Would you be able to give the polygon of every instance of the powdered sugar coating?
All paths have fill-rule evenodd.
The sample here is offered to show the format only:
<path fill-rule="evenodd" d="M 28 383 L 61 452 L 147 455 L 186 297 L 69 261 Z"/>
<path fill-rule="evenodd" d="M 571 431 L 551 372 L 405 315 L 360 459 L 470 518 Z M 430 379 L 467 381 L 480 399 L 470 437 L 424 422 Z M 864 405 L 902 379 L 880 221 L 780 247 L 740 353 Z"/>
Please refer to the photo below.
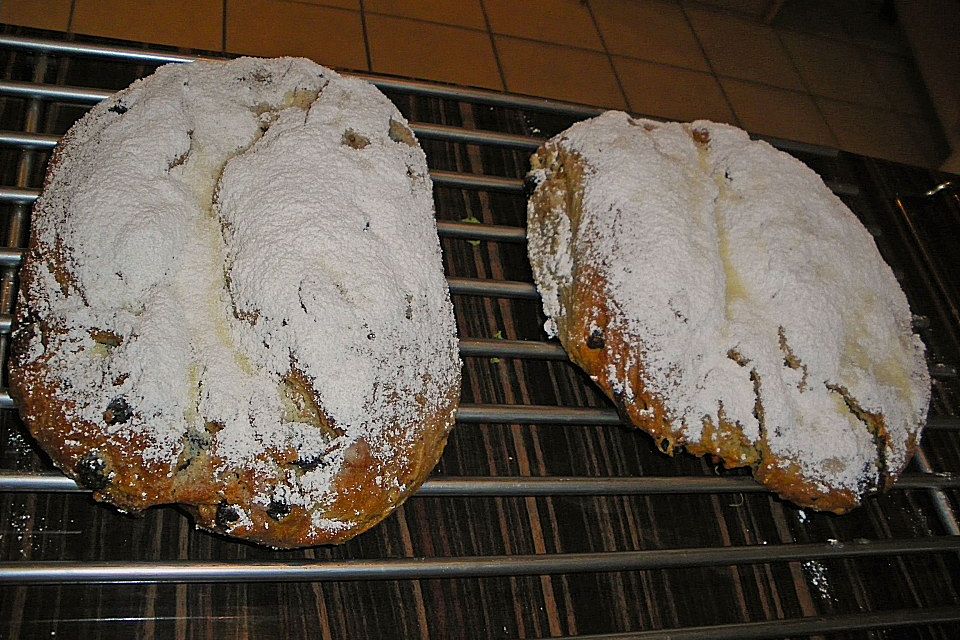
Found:
<path fill-rule="evenodd" d="M 425 415 L 438 414 L 452 426 L 451 398 L 459 388 L 460 365 L 452 309 L 442 268 L 426 159 L 395 106 L 374 87 L 300 59 L 241 59 L 229 62 L 166 66 L 96 107 L 72 128 L 33 218 L 37 253 L 61 255 L 72 284 L 63 288 L 45 261 L 28 265 L 34 275 L 20 302 L 33 316 L 62 328 L 55 344 L 44 347 L 37 333 L 28 344 L 24 364 L 46 355 L 48 371 L 71 404 L 73 419 L 99 425 L 119 442 L 138 440 L 143 459 L 173 473 L 190 435 L 215 425 L 210 448 L 219 474 L 247 471 L 280 480 L 270 492 L 253 498 L 264 505 L 277 498 L 315 511 L 314 526 L 337 533 L 350 524 L 326 517 L 322 508 L 332 500 L 332 481 L 364 441 L 375 464 L 405 458 L 415 446 Z M 289 377 L 308 382 L 327 423 L 321 428 L 290 403 Z M 323 464 L 285 473 L 269 455 L 293 448 L 303 460 L 323 458 Z M 107 424 L 104 415 L 108 401 L 122 396 L 135 413 L 129 421 Z M 105 347 L 93 338 L 106 331 L 120 344 Z M 242 512 L 234 527 L 250 519 Z M 398 484 L 384 476 L 383 486 Z"/>
<path fill-rule="evenodd" d="M 912 331 L 908 302 L 866 230 L 814 172 L 793 158 L 735 128 L 705 121 L 684 124 L 635 120 L 620 112 L 611 112 L 575 125 L 549 142 L 547 148 L 575 154 L 585 163 L 582 215 L 575 232 L 562 215 L 542 223 L 530 212 L 529 249 L 550 332 L 555 321 L 568 313 L 558 292 L 575 280 L 581 265 L 590 264 L 605 279 L 612 323 L 625 328 L 636 348 L 630 356 L 643 364 L 645 389 L 663 402 L 682 443 L 699 443 L 706 423 L 735 422 L 749 443 L 763 446 L 784 465 L 797 464 L 803 477 L 824 490 L 849 490 L 858 495 L 882 483 L 881 476 L 901 470 L 925 420 L 931 390 L 921 342 Z M 879 415 L 888 433 L 879 455 L 877 439 L 855 412 Z M 612 365 L 607 373 L 614 388 L 623 385 Z M 757 419 L 757 390 L 764 413 Z M 630 400 L 634 390 L 624 387 L 623 394 Z"/>

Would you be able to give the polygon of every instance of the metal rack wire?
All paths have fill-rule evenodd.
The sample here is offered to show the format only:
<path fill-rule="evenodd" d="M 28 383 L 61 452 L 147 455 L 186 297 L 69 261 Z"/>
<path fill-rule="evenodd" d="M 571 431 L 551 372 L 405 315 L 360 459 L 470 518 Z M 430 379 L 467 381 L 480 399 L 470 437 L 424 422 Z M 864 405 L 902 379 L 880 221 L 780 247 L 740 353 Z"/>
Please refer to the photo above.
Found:
<path fill-rule="evenodd" d="M 885 540 L 708 547 L 660 550 L 453 557 L 420 557 L 323 561 L 220 562 L 200 561 L 98 562 L 0 561 L 0 585 L 380 580 L 537 575 L 740 565 L 807 560 L 960 553 L 960 527 L 946 490 L 960 488 L 960 473 L 936 473 L 921 450 L 917 471 L 905 474 L 894 490 L 921 490 L 929 494 L 945 535 Z M 6 337 L 11 328 L 17 268 L 21 260 L 29 208 L 39 193 L 28 186 L 36 152 L 50 150 L 57 144 L 57 136 L 38 132 L 37 113 L 42 100 L 91 105 L 113 93 L 107 90 L 44 84 L 48 56 L 82 57 L 147 64 L 192 61 L 200 56 L 133 48 L 2 35 L 0 49 L 36 54 L 32 82 L 0 81 L 0 96 L 24 98 L 26 111 L 22 131 L 0 131 L 0 146 L 20 149 L 16 184 L 0 186 L 0 203 L 10 206 L 7 246 L 0 250 L 0 357 L 6 359 Z M 765 490 L 746 476 L 655 476 L 626 477 L 444 477 L 430 478 L 417 497 L 567 496 L 758 493 Z M 960 621 L 960 605 L 881 612 L 869 612 L 669 630 L 670 638 L 773 637 Z M 460 424 L 494 423 L 563 426 L 621 424 L 621 418 L 613 408 L 469 403 L 462 405 L 457 416 Z M 463 88 L 360 74 L 384 90 L 582 118 L 600 112 L 589 107 Z M 411 125 L 418 138 L 527 151 L 537 148 L 540 137 L 414 121 Z M 466 357 L 565 361 L 565 354 L 558 345 L 537 340 L 462 339 L 460 352 Z M 0 492 L 61 493 L 82 492 L 71 480 L 55 472 L 25 472 L 0 470 Z M 452 294 L 537 300 L 537 293 L 531 282 L 448 277 Z M 430 173 L 436 186 L 513 193 L 523 192 L 522 178 L 434 170 Z M 441 237 L 512 243 L 526 242 L 522 227 L 438 221 Z M 783 150 L 834 158 L 837 151 L 779 140 L 769 140 Z M 960 417 L 931 416 L 927 429 L 954 435 L 960 428 Z M 827 184 L 839 195 L 858 195 L 858 186 L 836 180 Z M 941 365 L 930 369 L 935 378 L 948 381 L 956 378 L 956 367 Z M 0 408 L 14 408 L 10 395 L 0 389 Z M 641 632 L 628 637 L 666 637 L 658 632 Z M 619 633 L 588 637 L 627 637 Z"/>

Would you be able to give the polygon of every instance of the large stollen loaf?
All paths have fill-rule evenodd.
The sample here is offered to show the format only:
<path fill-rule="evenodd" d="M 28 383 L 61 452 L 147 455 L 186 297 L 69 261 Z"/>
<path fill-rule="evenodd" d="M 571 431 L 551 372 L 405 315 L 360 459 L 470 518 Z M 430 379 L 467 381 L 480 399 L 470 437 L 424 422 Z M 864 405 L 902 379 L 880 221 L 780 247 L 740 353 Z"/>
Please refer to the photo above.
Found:
<path fill-rule="evenodd" d="M 64 136 L 51 162 L 45 188 L 35 208 L 29 250 L 23 270 L 11 369 L 11 391 L 31 432 L 58 465 L 102 499 L 130 512 L 169 502 L 184 505 L 204 528 L 279 547 L 340 542 L 376 524 L 420 485 L 441 455 L 459 398 L 460 363 L 451 304 L 443 274 L 426 158 L 399 112 L 376 88 L 301 59 L 242 59 L 166 66 L 95 107 Z"/>

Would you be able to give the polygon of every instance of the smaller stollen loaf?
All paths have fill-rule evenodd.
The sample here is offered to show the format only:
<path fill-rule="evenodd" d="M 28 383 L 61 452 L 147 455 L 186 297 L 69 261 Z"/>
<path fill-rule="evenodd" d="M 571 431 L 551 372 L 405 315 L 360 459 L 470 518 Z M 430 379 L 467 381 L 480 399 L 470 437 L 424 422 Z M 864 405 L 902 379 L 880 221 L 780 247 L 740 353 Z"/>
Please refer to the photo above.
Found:
<path fill-rule="evenodd" d="M 866 495 L 890 488 L 916 451 L 928 409 L 930 382 L 921 339 L 913 333 L 908 301 L 866 229 L 815 173 L 799 161 L 736 128 L 706 121 L 661 123 L 609 112 L 575 125 L 545 143 L 532 158 L 533 191 L 528 207 L 528 247 L 535 280 L 543 301 L 547 334 L 558 337 L 574 363 L 582 367 L 631 422 L 651 435 L 665 454 L 681 449 L 720 460 L 726 468 L 749 467 L 757 481 L 799 506 L 841 513 L 856 507 Z"/>

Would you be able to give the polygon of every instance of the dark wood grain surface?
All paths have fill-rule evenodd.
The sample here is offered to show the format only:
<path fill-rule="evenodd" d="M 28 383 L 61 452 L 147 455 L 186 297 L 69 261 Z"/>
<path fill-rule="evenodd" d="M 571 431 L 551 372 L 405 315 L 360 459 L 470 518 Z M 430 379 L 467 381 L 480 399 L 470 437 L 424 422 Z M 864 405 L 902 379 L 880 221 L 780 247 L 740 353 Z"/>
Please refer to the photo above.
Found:
<path fill-rule="evenodd" d="M 960 605 L 960 561 L 955 553 L 925 554 L 674 569 L 481 578 L 242 584 L 0 586 L 0 638 L 525 638 L 634 631 Z M 842 517 L 800 510 L 766 493 L 552 497 L 414 497 L 381 525 L 341 546 L 278 553 L 195 530 L 189 518 L 175 508 L 157 508 L 135 518 L 94 503 L 87 494 L 0 494 L 0 561 L 323 560 L 573 553 L 915 538 L 945 534 L 927 490 L 895 490 Z M 914 312 L 930 318 L 924 333 L 932 362 L 960 364 L 960 336 L 955 312 L 960 288 L 960 202 L 955 195 L 897 198 L 927 190 L 941 179 L 928 172 L 841 153 L 837 158 L 803 157 L 826 178 L 856 183 L 861 193 L 844 199 L 866 224 L 879 229 L 878 247 L 901 277 Z M 708 476 L 727 473 L 698 458 L 660 454 L 646 435 L 623 427 L 539 425 L 459 424 L 435 473 L 446 476 Z M 607 403 L 581 372 L 567 362 L 465 357 L 463 402 L 606 407 Z M 517 133 L 553 133 L 570 124 L 570 119 L 391 93 L 408 119 Z M 454 301 L 460 337 L 545 340 L 537 302 L 456 295 Z M 442 240 L 447 275 L 531 281 L 523 244 Z M 526 220 L 523 195 L 445 188 L 435 189 L 437 218 L 522 226 Z M 520 178 L 528 166 L 525 152 L 422 140 L 432 168 Z M 147 66 L 51 57 L 46 82 L 117 89 L 153 69 Z M 49 470 L 13 411 L 3 411 L 0 426 L 0 469 Z M 960 472 L 960 432 L 929 431 L 924 448 L 936 471 Z M 955 625 L 933 624 L 887 630 L 842 632 L 828 637 L 945 639 L 960 637 Z M 39 130 L 60 135 L 84 111 L 83 105 L 43 103 Z M 1 51 L 2 78 L 30 81 L 36 60 L 29 54 Z M 935 383 L 932 414 L 958 415 L 957 382 L 949 378 Z M 0 99 L 0 129 L 22 129 L 26 101 Z M 20 149 L 0 148 L 0 185 L 16 185 Z M 41 185 L 44 154 L 38 153 L 29 186 Z M 957 509 L 957 491 L 945 492 Z"/>

